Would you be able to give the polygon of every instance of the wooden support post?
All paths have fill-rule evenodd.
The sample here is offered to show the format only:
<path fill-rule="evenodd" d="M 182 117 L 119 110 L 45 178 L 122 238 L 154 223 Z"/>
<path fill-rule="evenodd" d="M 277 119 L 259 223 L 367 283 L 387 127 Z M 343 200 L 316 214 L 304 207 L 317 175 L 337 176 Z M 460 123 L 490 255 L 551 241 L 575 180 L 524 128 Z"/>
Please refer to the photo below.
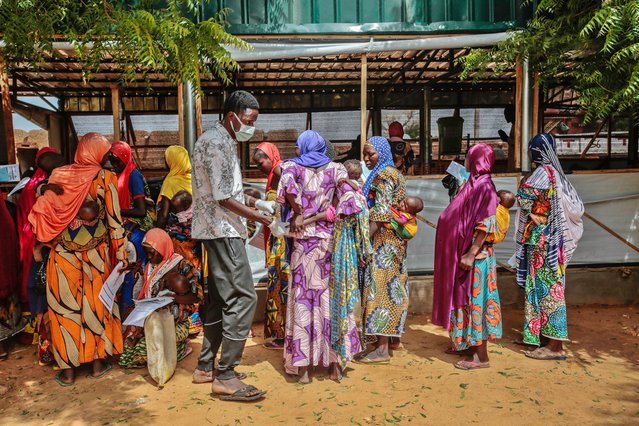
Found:
<path fill-rule="evenodd" d="M 538 72 L 535 72 L 533 79 L 532 105 L 531 110 L 532 108 L 531 136 L 534 136 L 540 133 L 541 120 L 540 117 L 541 117 L 540 92 L 538 78 Z"/>
<path fill-rule="evenodd" d="M 113 141 L 118 141 L 122 139 L 120 124 L 121 115 L 120 98 L 120 88 L 117 84 L 113 84 L 110 86 L 111 90 L 111 102 L 113 122 Z"/>
<path fill-rule="evenodd" d="M 2 116 L 0 126 L 0 139 L 4 139 L 6 146 L 4 152 L 0 153 L 0 163 L 15 164 L 16 162 L 15 138 L 14 134 L 12 112 L 10 87 L 8 77 L 3 58 L 0 55 L 0 81 L 1 103 L 0 111 Z"/>
<path fill-rule="evenodd" d="M 523 86 L 523 78 L 524 70 L 521 61 L 518 61 L 516 65 L 516 76 L 515 97 L 515 101 L 514 146 L 509 147 L 509 149 L 512 147 L 514 151 L 514 168 L 517 170 L 521 170 L 521 158 L 522 136 L 522 110 L 523 106 L 522 102 Z M 509 170 L 508 170 L 509 173 L 515 170 Z"/>
<path fill-rule="evenodd" d="M 202 123 L 202 98 L 198 95 L 196 95 L 195 102 L 195 113 L 196 135 L 196 139 L 200 137 L 203 132 Z"/>
<path fill-rule="evenodd" d="M 363 53 L 361 56 L 361 75 L 360 88 L 361 92 L 360 103 L 360 121 L 361 149 L 361 159 L 363 159 L 363 151 L 365 143 L 367 139 L 367 54 Z"/>
<path fill-rule="evenodd" d="M 180 146 L 185 146 L 185 135 L 184 112 L 184 89 L 183 84 L 178 84 L 177 89 L 177 96 L 178 118 L 178 130 L 179 140 L 178 142 Z"/>

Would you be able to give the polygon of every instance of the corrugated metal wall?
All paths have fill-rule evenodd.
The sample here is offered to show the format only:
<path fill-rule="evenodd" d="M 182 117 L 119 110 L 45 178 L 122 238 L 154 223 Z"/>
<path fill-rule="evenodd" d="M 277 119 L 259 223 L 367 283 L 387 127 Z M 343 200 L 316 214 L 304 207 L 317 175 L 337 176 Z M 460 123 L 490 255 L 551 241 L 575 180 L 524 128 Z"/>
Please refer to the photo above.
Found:
<path fill-rule="evenodd" d="M 351 33 L 421 32 L 488 31 L 511 28 L 523 23 L 529 15 L 531 6 L 522 8 L 522 0 L 215 0 L 205 6 L 205 16 L 209 16 L 222 8 L 230 8 L 232 12 L 229 17 L 230 31 L 237 34 L 260 33 Z"/>

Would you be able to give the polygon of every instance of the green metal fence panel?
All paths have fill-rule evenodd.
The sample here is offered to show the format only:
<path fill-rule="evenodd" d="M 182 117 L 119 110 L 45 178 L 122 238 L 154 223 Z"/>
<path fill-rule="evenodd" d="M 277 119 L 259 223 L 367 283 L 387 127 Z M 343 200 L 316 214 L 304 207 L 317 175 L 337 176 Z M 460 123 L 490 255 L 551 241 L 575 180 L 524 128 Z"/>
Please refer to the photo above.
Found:
<path fill-rule="evenodd" d="M 205 19 L 212 16 L 223 8 L 230 10 L 228 20 L 230 32 L 236 34 L 295 34 L 299 33 L 336 34 L 371 33 L 369 34 L 480 32 L 501 31 L 521 26 L 530 17 L 536 1 L 524 5 L 525 0 L 202 0 L 202 15 Z M 136 5 L 139 0 L 122 0 L 123 4 Z M 155 2 L 161 8 L 162 0 Z"/>

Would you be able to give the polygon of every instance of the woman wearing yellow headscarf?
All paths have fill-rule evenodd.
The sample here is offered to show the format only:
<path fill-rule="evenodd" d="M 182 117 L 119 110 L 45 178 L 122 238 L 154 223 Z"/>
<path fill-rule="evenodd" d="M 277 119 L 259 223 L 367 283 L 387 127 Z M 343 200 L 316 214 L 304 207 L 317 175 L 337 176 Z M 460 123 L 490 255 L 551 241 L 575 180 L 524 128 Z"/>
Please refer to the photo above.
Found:
<path fill-rule="evenodd" d="M 179 191 L 186 191 L 190 194 L 192 193 L 191 178 L 191 164 L 187 150 L 181 146 L 169 146 L 165 152 L 165 160 L 169 168 L 169 172 L 164 181 L 157 201 L 158 207 L 158 214 L 156 223 L 156 227 L 163 228 L 166 226 L 170 211 L 171 204 L 170 201 Z"/>

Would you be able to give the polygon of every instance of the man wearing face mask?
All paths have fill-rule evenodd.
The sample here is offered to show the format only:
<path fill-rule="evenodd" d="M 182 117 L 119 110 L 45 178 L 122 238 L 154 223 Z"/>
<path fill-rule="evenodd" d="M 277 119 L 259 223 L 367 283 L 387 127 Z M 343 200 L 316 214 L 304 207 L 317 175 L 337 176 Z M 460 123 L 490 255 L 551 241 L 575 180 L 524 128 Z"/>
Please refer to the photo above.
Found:
<path fill-rule="evenodd" d="M 237 142 L 246 143 L 252 137 L 260 106 L 254 96 L 245 91 L 235 91 L 226 100 L 223 107 L 223 119 L 197 139 L 192 156 L 193 199 L 192 237 L 202 240 L 208 257 L 208 297 L 204 325 L 204 338 L 197 366 L 193 376 L 194 383 L 213 382 L 212 391 L 224 400 L 251 401 L 263 398 L 266 393 L 242 382 L 242 375 L 234 371 L 241 359 L 246 340 L 249 334 L 257 299 L 244 243 L 247 237 L 246 218 L 268 226 L 272 219 L 259 213 L 245 205 L 240 165 L 237 153 Z M 215 358 L 220 347 L 221 352 L 216 371 L 214 371 Z"/>

